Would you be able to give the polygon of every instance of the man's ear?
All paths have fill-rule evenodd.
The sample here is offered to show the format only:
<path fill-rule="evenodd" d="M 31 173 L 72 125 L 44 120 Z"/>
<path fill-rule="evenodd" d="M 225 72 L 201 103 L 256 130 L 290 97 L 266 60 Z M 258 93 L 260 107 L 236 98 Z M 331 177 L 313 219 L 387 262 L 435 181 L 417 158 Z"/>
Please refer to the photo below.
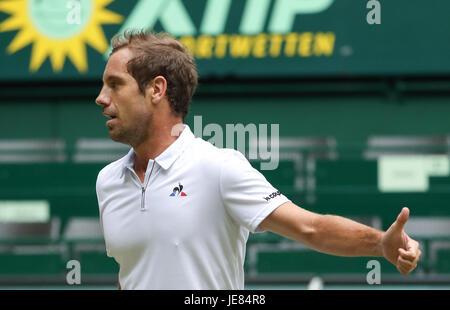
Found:
<path fill-rule="evenodd" d="M 157 76 L 149 83 L 146 89 L 146 96 L 150 97 L 152 102 L 158 104 L 166 95 L 167 86 L 167 82 L 165 78 L 162 76 Z"/>

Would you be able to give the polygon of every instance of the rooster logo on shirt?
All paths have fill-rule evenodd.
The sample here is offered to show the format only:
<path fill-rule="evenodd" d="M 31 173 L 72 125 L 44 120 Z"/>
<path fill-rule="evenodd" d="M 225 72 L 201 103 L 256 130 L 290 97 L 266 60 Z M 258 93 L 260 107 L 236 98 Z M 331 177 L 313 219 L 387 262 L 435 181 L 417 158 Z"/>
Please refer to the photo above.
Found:
<path fill-rule="evenodd" d="M 176 196 L 187 196 L 187 194 L 181 190 L 183 190 L 183 184 L 182 186 L 180 182 L 179 182 L 177 187 L 174 188 L 172 194 L 170 194 L 171 197 Z"/>

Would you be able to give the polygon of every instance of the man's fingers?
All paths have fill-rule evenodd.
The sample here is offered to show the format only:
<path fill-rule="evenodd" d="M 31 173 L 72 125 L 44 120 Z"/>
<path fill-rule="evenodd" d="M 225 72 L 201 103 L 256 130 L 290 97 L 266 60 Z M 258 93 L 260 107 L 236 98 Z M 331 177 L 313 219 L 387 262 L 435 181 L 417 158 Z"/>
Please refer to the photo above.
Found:
<path fill-rule="evenodd" d="M 417 261 L 414 261 L 412 262 L 408 260 L 406 260 L 401 257 L 399 257 L 397 263 L 397 269 L 404 275 L 408 274 L 409 273 L 414 270 L 417 266 Z"/>
<path fill-rule="evenodd" d="M 410 261 L 414 261 L 419 255 L 420 250 L 416 251 L 417 250 L 411 250 L 407 251 L 401 248 L 399 248 L 399 253 L 400 257 L 406 260 Z"/>
<path fill-rule="evenodd" d="M 398 249 L 399 256 L 406 260 L 413 261 L 418 261 L 422 253 L 420 249 L 419 248 L 419 243 L 416 241 L 410 238 L 405 234 L 404 235 L 407 241 L 406 242 L 406 250 L 402 248 Z"/>
<path fill-rule="evenodd" d="M 406 260 L 401 257 L 399 257 L 397 263 L 398 266 L 402 266 L 410 268 L 415 268 L 416 264 L 415 261 L 412 261 Z"/>
<path fill-rule="evenodd" d="M 406 251 L 402 249 L 399 249 L 399 257 L 398 257 L 396 266 L 400 273 L 404 275 L 408 274 L 416 268 L 420 257 L 422 253 L 420 249 L 417 249 L 417 251 Z"/>
<path fill-rule="evenodd" d="M 396 268 L 397 266 L 397 269 L 401 274 L 406 275 L 413 269 L 412 266 L 409 266 L 405 264 L 402 264 L 398 262 Z"/>
<path fill-rule="evenodd" d="M 405 267 L 401 266 L 398 266 L 397 269 L 402 275 L 406 275 L 411 272 L 410 271 L 410 270 Z"/>

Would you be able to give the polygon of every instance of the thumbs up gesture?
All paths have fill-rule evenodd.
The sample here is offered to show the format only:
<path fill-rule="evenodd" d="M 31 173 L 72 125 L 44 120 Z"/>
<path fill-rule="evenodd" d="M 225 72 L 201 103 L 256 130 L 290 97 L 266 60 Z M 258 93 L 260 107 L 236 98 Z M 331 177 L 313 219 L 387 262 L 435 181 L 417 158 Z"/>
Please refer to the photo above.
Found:
<path fill-rule="evenodd" d="M 415 269 L 421 254 L 418 242 L 412 239 L 404 232 L 404 228 L 409 216 L 409 208 L 404 207 L 401 211 L 396 220 L 383 235 L 381 243 L 383 255 L 389 261 L 396 266 L 401 274 L 406 275 Z"/>

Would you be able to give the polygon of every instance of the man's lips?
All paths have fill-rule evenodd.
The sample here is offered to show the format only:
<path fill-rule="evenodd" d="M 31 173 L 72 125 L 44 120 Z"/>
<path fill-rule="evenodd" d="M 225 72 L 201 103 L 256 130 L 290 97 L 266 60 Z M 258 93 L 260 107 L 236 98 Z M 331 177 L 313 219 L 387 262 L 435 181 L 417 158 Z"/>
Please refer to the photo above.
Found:
<path fill-rule="evenodd" d="M 107 120 L 106 125 L 109 126 L 113 123 L 116 118 L 117 120 L 117 116 L 116 116 L 112 114 L 103 113 L 105 117 L 106 117 L 110 120 Z"/>
<path fill-rule="evenodd" d="M 107 113 L 103 112 L 103 115 L 108 118 L 116 118 L 117 117 L 116 114 L 112 113 Z"/>
<path fill-rule="evenodd" d="M 116 120 L 115 119 L 111 119 L 107 121 L 106 124 L 108 127 L 111 127 L 112 123 Z"/>

